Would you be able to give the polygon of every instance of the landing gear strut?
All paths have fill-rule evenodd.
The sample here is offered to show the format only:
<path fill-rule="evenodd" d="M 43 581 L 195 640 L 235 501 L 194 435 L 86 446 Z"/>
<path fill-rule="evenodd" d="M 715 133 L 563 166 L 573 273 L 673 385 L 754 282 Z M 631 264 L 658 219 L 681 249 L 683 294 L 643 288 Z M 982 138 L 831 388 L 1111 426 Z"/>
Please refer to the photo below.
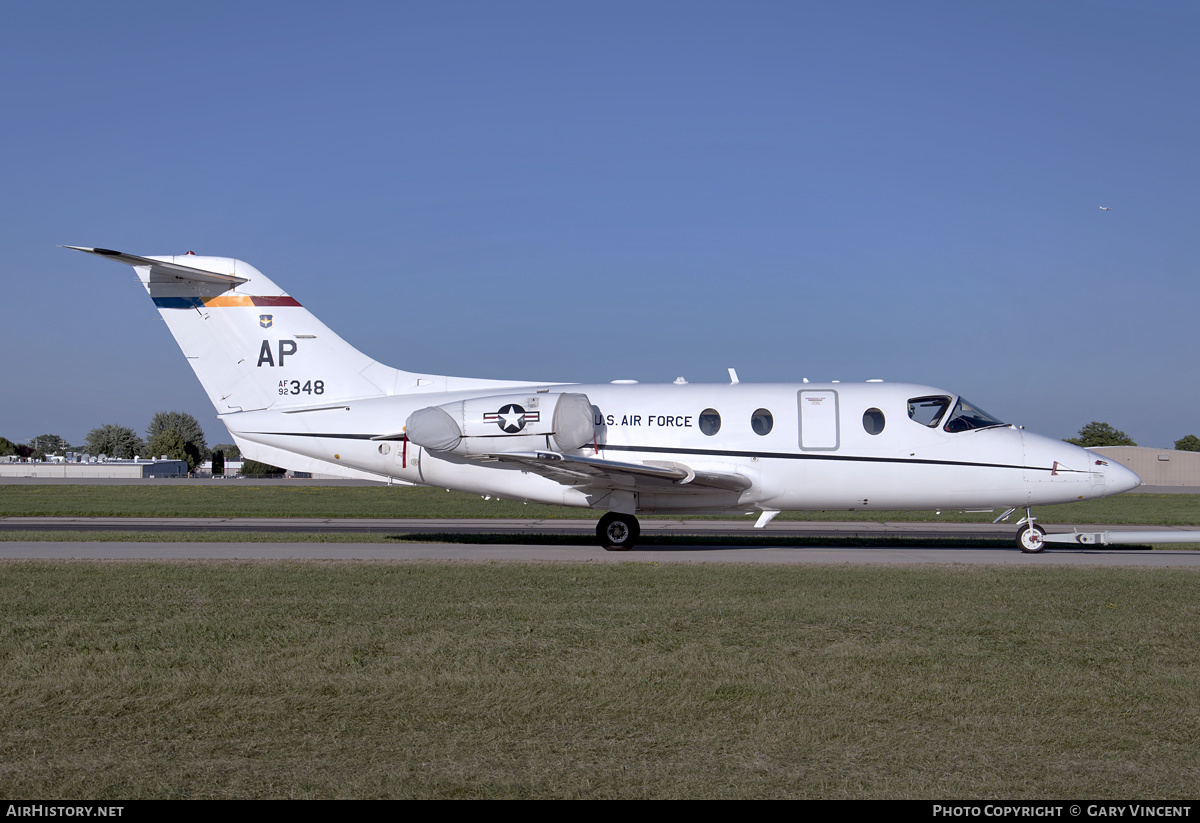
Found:
<path fill-rule="evenodd" d="M 597 539 L 604 548 L 609 551 L 627 551 L 633 547 L 640 535 L 640 528 L 637 518 L 631 515 L 614 512 L 608 512 L 600 520 L 597 527 Z"/>
<path fill-rule="evenodd" d="M 1026 516 L 1018 522 L 1017 543 L 1023 553 L 1040 553 L 1045 547 L 1044 537 L 1045 530 L 1034 523 L 1034 518 L 1030 509 L 1026 509 Z"/>

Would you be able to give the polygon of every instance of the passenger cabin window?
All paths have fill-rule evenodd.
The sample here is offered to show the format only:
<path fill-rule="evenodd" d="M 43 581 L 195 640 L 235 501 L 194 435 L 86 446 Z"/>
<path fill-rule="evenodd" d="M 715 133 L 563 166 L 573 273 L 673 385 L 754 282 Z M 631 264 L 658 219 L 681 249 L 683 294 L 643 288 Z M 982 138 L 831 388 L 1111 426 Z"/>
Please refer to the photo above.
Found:
<path fill-rule="evenodd" d="M 762 408 L 760 408 L 753 413 L 751 421 L 753 431 L 758 435 L 763 436 L 769 434 L 773 427 L 773 417 L 770 411 Z"/>
<path fill-rule="evenodd" d="M 932 428 L 937 427 L 950 404 L 952 398 L 945 396 L 929 396 L 908 399 L 908 414 L 911 419 L 920 424 Z"/>
<path fill-rule="evenodd" d="M 1006 426 L 1007 424 L 1003 422 L 961 398 L 960 397 L 944 426 L 944 431 L 952 433 L 980 429 Z"/>
<path fill-rule="evenodd" d="M 885 422 L 885 418 L 881 410 L 877 408 L 872 408 L 863 413 L 863 426 L 867 433 L 873 435 L 878 435 L 884 430 Z"/>
<path fill-rule="evenodd" d="M 719 431 L 721 424 L 721 419 L 719 414 L 715 409 L 709 408 L 700 413 L 699 420 L 699 426 L 703 434 L 710 436 L 714 435 Z"/>

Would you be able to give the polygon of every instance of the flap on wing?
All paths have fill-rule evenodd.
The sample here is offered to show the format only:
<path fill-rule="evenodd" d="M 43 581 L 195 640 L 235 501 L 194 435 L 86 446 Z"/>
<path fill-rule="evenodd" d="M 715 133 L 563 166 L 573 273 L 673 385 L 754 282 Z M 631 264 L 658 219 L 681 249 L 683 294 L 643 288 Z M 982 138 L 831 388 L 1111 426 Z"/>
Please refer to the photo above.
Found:
<path fill-rule="evenodd" d="M 678 487 L 699 487 L 739 492 L 750 488 L 752 482 L 742 475 L 730 472 L 695 471 L 683 464 L 668 462 L 652 461 L 645 463 L 629 463 L 597 458 L 567 455 L 554 452 L 534 452 L 530 453 L 500 453 L 487 456 L 500 461 L 519 464 L 530 470 L 561 482 L 588 484 L 615 482 L 621 486 L 627 486 L 630 480 L 640 479 L 665 483 Z"/>
<path fill-rule="evenodd" d="M 248 282 L 247 278 L 239 277 L 232 274 L 222 274 L 169 262 L 127 254 L 107 249 L 71 246 L 63 247 L 108 258 L 135 267 L 150 267 L 152 274 L 168 275 L 179 279 L 218 284 L 231 287 Z"/>

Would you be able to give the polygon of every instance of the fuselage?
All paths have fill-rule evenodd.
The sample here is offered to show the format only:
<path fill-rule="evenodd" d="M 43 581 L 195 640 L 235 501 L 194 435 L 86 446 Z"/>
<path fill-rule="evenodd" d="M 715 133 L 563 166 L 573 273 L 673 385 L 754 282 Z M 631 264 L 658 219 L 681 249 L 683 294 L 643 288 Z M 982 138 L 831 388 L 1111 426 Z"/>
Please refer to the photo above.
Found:
<path fill-rule="evenodd" d="M 590 400 L 594 428 L 592 441 L 568 453 L 613 461 L 686 465 L 689 469 L 745 477 L 749 487 L 738 491 L 635 482 L 622 484 L 637 512 L 746 512 L 760 510 L 900 510 L 1024 507 L 1098 497 L 1129 490 L 1140 482 L 1135 474 L 1087 450 L 978 415 L 952 392 L 914 384 L 873 382 L 782 384 L 534 384 L 440 394 L 425 393 L 346 401 L 334 404 L 222 415 L 237 439 L 396 480 L 527 501 L 610 508 L 601 496 L 481 454 L 464 455 L 434 451 L 395 436 L 418 409 L 495 396 L 580 393 Z M 482 451 L 502 454 L 510 441 L 498 425 Z M 550 436 L 531 444 L 529 436 L 513 448 L 556 450 Z"/>

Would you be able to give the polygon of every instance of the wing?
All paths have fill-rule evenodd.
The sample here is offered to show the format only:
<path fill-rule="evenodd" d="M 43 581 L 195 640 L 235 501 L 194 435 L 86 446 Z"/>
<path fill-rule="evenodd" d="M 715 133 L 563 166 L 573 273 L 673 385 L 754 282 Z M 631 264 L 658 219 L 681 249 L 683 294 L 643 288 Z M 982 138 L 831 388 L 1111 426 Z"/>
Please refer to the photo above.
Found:
<path fill-rule="evenodd" d="M 740 492 L 753 486 L 750 479 L 733 472 L 696 471 L 683 464 L 663 461 L 649 461 L 645 463 L 628 463 L 597 458 L 566 455 L 554 452 L 532 452 L 528 453 L 502 453 L 490 455 L 486 458 L 517 465 L 565 485 L 613 489 L 629 489 L 637 487 L 648 487 L 660 492 L 671 491 L 684 492 L 701 489 Z"/>

